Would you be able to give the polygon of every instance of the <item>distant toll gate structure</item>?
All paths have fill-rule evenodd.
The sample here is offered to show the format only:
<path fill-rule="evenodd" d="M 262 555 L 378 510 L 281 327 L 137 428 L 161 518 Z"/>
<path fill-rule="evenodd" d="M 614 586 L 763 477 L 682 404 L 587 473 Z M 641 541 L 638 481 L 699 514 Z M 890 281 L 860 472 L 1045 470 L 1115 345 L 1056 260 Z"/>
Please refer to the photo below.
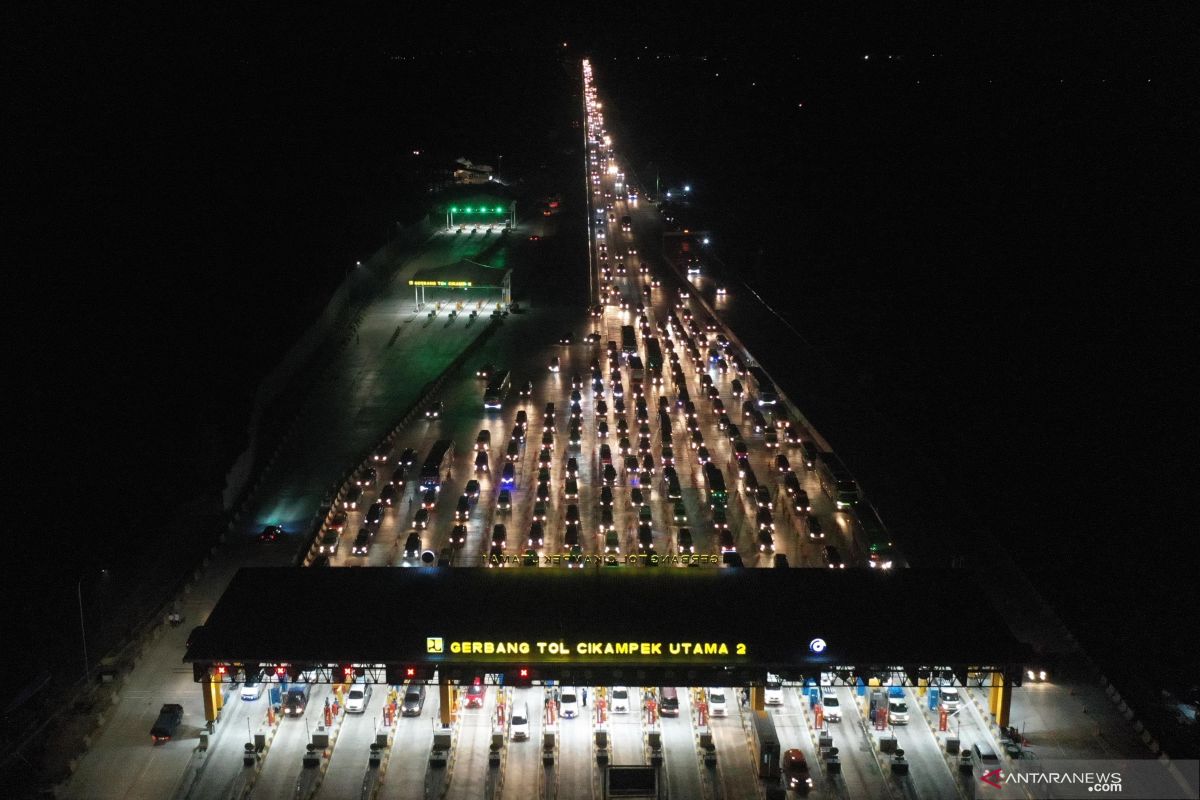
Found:
<path fill-rule="evenodd" d="M 705 569 L 595 566 L 584 569 L 514 568 L 243 568 L 235 576 L 204 625 L 192 631 L 184 658 L 204 688 L 206 711 L 214 717 L 221 705 L 220 683 L 260 676 L 266 680 L 344 683 L 356 680 L 395 685 L 411 681 L 438 682 L 448 699 L 448 687 L 478 682 L 529 685 L 552 681 L 586 686 L 636 685 L 763 687 L 769 672 L 787 681 L 829 680 L 836 683 L 923 686 L 939 680 L 991 687 L 993 713 L 1006 725 L 1012 688 L 1019 686 L 1030 649 L 1016 640 L 980 590 L 981 574 L 942 570 Z"/>

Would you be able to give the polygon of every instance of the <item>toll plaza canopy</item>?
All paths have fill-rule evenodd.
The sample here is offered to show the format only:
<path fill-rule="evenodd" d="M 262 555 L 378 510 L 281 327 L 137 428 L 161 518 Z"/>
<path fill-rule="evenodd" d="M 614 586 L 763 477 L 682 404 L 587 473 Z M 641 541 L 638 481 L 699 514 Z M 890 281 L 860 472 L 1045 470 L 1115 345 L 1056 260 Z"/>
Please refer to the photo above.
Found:
<path fill-rule="evenodd" d="M 193 664 L 197 681 L 217 671 L 327 668 L 350 664 L 387 670 L 390 684 L 401 669 L 416 677 L 462 680 L 485 674 L 512 674 L 598 685 L 639 679 L 684 685 L 762 684 L 767 671 L 795 681 L 830 671 L 845 678 L 903 671 L 913 683 L 936 672 L 965 678 L 968 672 L 1005 676 L 1006 683 L 1017 684 L 1028 652 L 981 594 L 978 574 L 960 571 L 670 568 L 589 566 L 583 569 L 486 568 L 243 568 L 235 576 L 205 624 L 192 634 L 184 660 Z"/>
<path fill-rule="evenodd" d="M 462 259 L 456 263 L 427 268 L 416 273 L 408 282 L 409 286 L 445 289 L 477 289 L 501 291 L 506 299 L 511 295 L 511 268 L 490 266 L 466 259 Z"/>

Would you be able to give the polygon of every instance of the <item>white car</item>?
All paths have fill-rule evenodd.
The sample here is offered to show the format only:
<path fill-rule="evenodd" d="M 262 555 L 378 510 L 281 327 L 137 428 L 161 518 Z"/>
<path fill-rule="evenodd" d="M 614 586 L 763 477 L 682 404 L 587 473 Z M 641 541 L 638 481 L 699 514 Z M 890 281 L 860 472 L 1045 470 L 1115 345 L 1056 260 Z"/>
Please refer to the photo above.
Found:
<path fill-rule="evenodd" d="M 764 696 L 764 703 L 768 705 L 781 705 L 783 702 L 783 697 L 782 684 L 776 680 L 768 680 L 765 686 L 763 694 Z"/>
<path fill-rule="evenodd" d="M 956 712 L 959 708 L 960 698 L 959 692 L 957 688 L 952 686 L 944 686 L 939 687 L 940 703 L 945 710 L 950 713 Z"/>
<path fill-rule="evenodd" d="M 613 687 L 611 695 L 611 709 L 612 713 L 629 713 L 630 709 L 629 693 L 626 687 L 621 686 L 619 687 Z"/>
<path fill-rule="evenodd" d="M 823 710 L 824 719 L 830 722 L 836 722 L 841 720 L 841 711 L 839 699 L 832 689 L 825 689 L 822 694 L 821 703 Z"/>
<path fill-rule="evenodd" d="M 361 713 L 365 712 L 367 704 L 371 696 L 372 688 L 370 684 L 362 683 L 353 685 L 347 695 L 345 703 L 345 709 L 347 713 Z"/>
<path fill-rule="evenodd" d="M 563 718 L 568 719 L 577 717 L 579 714 L 579 707 L 578 696 L 575 689 L 571 688 L 564 688 L 560 696 L 560 713 Z"/>
<path fill-rule="evenodd" d="M 510 732 L 512 741 L 523 741 L 529 739 L 530 729 L 528 706 L 526 703 L 519 703 L 514 707 L 510 721 Z"/>
<path fill-rule="evenodd" d="M 242 700 L 253 701 L 258 699 L 262 696 L 264 685 L 262 681 L 255 679 L 248 679 L 242 686 L 240 692 L 240 696 Z"/>
<path fill-rule="evenodd" d="M 713 717 L 723 717 L 727 715 L 727 711 L 726 690 L 722 688 L 709 688 L 707 691 L 708 699 L 709 715 Z"/>
<path fill-rule="evenodd" d="M 906 701 L 900 697 L 892 697 L 888 699 L 888 719 L 895 725 L 909 724 L 909 710 Z"/>

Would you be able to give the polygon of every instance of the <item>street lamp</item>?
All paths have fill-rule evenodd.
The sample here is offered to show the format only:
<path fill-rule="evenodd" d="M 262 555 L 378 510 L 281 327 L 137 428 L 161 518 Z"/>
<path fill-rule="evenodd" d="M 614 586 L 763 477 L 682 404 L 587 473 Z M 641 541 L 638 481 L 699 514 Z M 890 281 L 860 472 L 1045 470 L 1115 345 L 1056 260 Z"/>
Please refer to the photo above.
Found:
<path fill-rule="evenodd" d="M 77 582 L 77 598 L 80 616 L 82 649 L 85 668 L 84 675 L 86 684 L 90 677 L 90 663 L 87 651 L 85 619 L 82 595 L 82 581 L 86 575 L 81 575 Z M 107 577 L 108 573 L 108 569 L 101 569 L 100 574 Z"/>

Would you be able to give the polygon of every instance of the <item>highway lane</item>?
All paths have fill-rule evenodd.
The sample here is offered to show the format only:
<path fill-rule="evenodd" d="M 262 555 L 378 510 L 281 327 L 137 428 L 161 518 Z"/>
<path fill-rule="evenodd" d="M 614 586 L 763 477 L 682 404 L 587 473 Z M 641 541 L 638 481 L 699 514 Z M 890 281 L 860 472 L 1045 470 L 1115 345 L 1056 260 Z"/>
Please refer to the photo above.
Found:
<path fill-rule="evenodd" d="M 379 800 L 425 800 L 427 778 L 432 784 L 440 781 L 442 770 L 430 768 L 428 764 L 433 740 L 434 724 L 438 720 L 439 700 L 438 691 L 428 691 L 420 716 L 414 717 L 401 717 L 396 720 L 391 752 L 388 761 L 387 770 L 378 795 Z"/>
<path fill-rule="evenodd" d="M 750 798 L 759 796 L 758 780 L 756 770 L 756 759 L 751 750 L 751 745 L 738 699 L 741 689 L 725 687 L 727 715 L 708 718 L 717 752 L 718 800 L 733 800 L 737 798 Z"/>
<path fill-rule="evenodd" d="M 387 696 L 387 685 L 374 686 L 363 713 L 352 714 L 344 712 L 340 731 L 326 773 L 317 793 L 318 798 L 356 798 L 367 770 L 371 744 L 376 741 L 376 730 L 384 731 L 382 709 Z"/>
<path fill-rule="evenodd" d="M 679 716 L 660 716 L 664 762 L 664 772 L 669 789 L 668 796 L 672 798 L 702 798 L 703 792 L 700 775 L 700 765 L 693 721 L 694 709 L 691 702 L 691 693 L 687 688 L 678 687 Z"/>
<path fill-rule="evenodd" d="M 610 700 L 608 717 L 610 744 L 610 763 L 614 765 L 640 765 L 645 763 L 643 731 L 643 714 L 641 702 L 641 690 L 637 687 L 627 687 L 629 695 L 629 713 L 612 713 L 612 705 Z"/>
<path fill-rule="evenodd" d="M 804 704 L 796 687 L 786 686 L 783 691 L 783 704 L 770 708 L 770 713 L 774 721 L 781 748 L 781 757 L 788 749 L 799 749 L 804 753 L 814 785 L 812 797 L 835 796 L 836 787 L 825 780 L 824 773 L 814 742 L 809 720 L 805 718 Z"/>
<path fill-rule="evenodd" d="M 485 789 L 491 776 L 488 758 L 497 705 L 498 687 L 487 687 L 482 708 L 473 709 L 460 708 L 458 723 L 458 733 L 455 747 L 453 771 L 447 796 L 455 798 L 480 798 L 485 796 Z"/>
<path fill-rule="evenodd" d="M 260 733 L 270 735 L 265 721 L 269 699 L 269 687 L 265 687 L 262 695 L 256 700 L 241 700 L 236 687 L 222 711 L 222 722 L 210 741 L 204 767 L 197 782 L 188 797 L 195 800 L 221 800 L 228 796 L 235 783 L 241 784 L 245 781 L 247 769 L 243 765 L 244 744 L 253 741 L 253 734 Z"/>
<path fill-rule="evenodd" d="M 567 800 L 571 798 L 594 798 L 594 773 L 596 768 L 592 749 L 594 724 L 594 689 L 588 689 L 589 701 L 587 706 L 581 706 L 579 716 L 572 719 L 559 719 L 559 758 L 556 764 L 557 776 L 557 797 Z"/>
<path fill-rule="evenodd" d="M 312 685 L 304 715 L 295 717 L 285 716 L 279 721 L 279 728 L 268 751 L 258 778 L 253 787 L 251 796 L 256 800 L 291 800 L 302 768 L 302 760 L 312 736 L 323 723 L 323 711 L 326 698 L 332 699 L 330 685 Z"/>
<path fill-rule="evenodd" d="M 514 688 L 512 710 L 528 707 L 529 720 L 527 740 L 518 741 L 512 738 L 511 732 L 506 746 L 508 750 L 501 796 L 506 799 L 519 800 L 538 797 L 538 785 L 541 779 L 541 757 L 545 694 L 541 687 Z M 477 794 L 457 795 L 464 798 L 481 796 Z"/>
<path fill-rule="evenodd" d="M 835 687 L 841 710 L 841 721 L 828 726 L 833 735 L 833 745 L 838 748 L 841 765 L 840 779 L 832 779 L 841 782 L 845 796 L 852 797 L 892 798 L 893 794 L 889 785 L 885 782 L 874 754 L 874 746 L 867 732 L 868 728 L 862 719 L 860 698 L 848 687 Z"/>

